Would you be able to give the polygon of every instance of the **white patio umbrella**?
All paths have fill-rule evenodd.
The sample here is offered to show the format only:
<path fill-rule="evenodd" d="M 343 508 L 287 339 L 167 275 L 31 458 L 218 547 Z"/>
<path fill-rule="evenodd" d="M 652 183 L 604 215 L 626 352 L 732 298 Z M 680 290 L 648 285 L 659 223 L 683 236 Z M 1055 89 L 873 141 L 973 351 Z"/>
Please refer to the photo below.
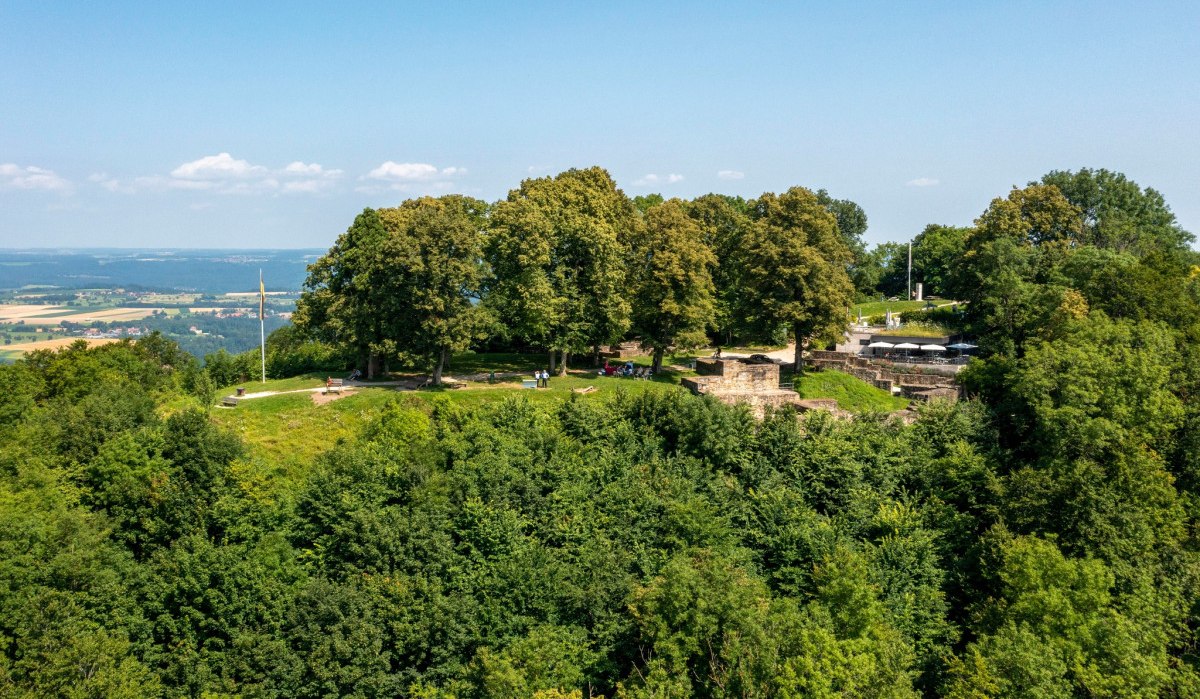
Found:
<path fill-rule="evenodd" d="M 947 347 L 936 344 L 928 344 L 926 345 L 921 345 L 919 349 L 926 351 L 946 351 Z"/>
<path fill-rule="evenodd" d="M 907 350 L 916 349 L 920 349 L 919 345 L 912 343 L 905 342 L 905 343 L 896 344 L 894 347 L 896 349 L 903 349 Z"/>
<path fill-rule="evenodd" d="M 869 344 L 867 348 L 878 349 L 890 349 L 896 346 L 892 343 L 881 341 L 877 341 Z"/>
<path fill-rule="evenodd" d="M 978 346 L 973 344 L 962 342 L 958 343 L 952 344 L 947 347 L 950 349 L 960 350 L 973 349 Z"/>

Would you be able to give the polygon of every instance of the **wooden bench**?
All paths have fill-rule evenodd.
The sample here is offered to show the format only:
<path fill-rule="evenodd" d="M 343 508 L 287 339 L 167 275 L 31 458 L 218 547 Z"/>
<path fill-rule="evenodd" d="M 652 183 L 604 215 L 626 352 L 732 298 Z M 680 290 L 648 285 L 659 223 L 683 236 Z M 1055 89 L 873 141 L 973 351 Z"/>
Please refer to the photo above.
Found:
<path fill-rule="evenodd" d="M 227 396 L 222 399 L 221 405 L 225 407 L 236 407 L 239 403 L 238 399 L 233 396 Z"/>
<path fill-rule="evenodd" d="M 344 387 L 344 380 L 339 378 L 337 379 L 330 379 L 327 383 L 325 393 L 340 393 Z"/>

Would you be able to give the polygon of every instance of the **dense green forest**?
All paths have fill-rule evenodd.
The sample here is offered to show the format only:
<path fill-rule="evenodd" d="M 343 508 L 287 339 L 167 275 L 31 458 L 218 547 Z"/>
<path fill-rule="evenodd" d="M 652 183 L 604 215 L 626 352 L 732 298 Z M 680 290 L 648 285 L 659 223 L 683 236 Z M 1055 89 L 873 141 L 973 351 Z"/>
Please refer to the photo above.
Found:
<path fill-rule="evenodd" d="M 219 355 L 204 366 L 162 337 L 33 354 L 0 370 L 0 691 L 5 696 L 482 697 L 1191 697 L 1200 695 L 1200 403 L 1200 261 L 1160 195 L 1111 172 L 1056 172 L 990 202 L 972 228 L 928 227 L 919 245 L 948 294 L 967 302 L 964 323 L 986 351 L 961 374 L 971 401 L 925 406 L 911 425 L 879 414 L 846 419 L 781 410 L 758 422 L 746 411 L 674 389 L 546 402 L 516 394 L 469 408 L 450 392 L 401 392 L 361 416 L 361 427 L 297 472 L 272 470 L 250 435 L 219 427 L 210 414 L 215 385 L 228 385 L 243 358 Z M 528 182 L 493 208 L 463 197 L 417 200 L 393 210 L 366 211 L 311 274 L 303 324 L 273 334 L 270 361 L 278 374 L 379 354 L 437 357 L 463 343 L 516 342 L 570 356 L 617 332 L 647 336 L 664 318 L 692 342 L 769 333 L 796 336 L 800 309 L 815 321 L 798 335 L 824 333 L 820 300 L 781 298 L 820 292 L 831 273 L 839 300 L 884 268 L 842 233 L 855 221 L 805 189 L 742 203 L 714 195 L 691 202 L 628 202 L 593 170 Z M 390 327 L 373 324 L 385 296 L 356 295 L 358 271 L 427 295 Z M 424 265 L 439 230 L 487 266 Z M 709 303 L 718 325 L 645 310 L 640 297 L 674 309 Z M 742 315 L 728 290 L 753 286 L 756 302 L 780 312 Z M 790 285 L 769 286 L 767 271 L 772 254 L 791 261 Z M 625 307 L 604 297 L 616 277 L 642 292 Z M 420 327 L 421 343 L 399 346 L 395 329 Z M 437 307 L 438 290 L 468 303 Z M 678 257 L 699 240 L 708 254 Z"/>

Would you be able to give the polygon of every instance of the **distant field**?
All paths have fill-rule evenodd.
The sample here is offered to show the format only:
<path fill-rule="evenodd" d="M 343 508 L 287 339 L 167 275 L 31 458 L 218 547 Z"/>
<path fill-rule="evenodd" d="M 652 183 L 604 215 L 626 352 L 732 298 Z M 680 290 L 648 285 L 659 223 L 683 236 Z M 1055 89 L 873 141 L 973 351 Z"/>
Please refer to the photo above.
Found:
<path fill-rule="evenodd" d="M 93 346 L 102 345 L 118 341 L 111 338 L 96 339 L 73 337 L 66 337 L 50 340 L 42 340 L 34 342 L 16 343 L 2 346 L 3 351 L 10 354 L 14 353 L 18 356 L 28 351 L 43 349 L 57 349 L 68 346 L 78 341 L 82 340 Z"/>
<path fill-rule="evenodd" d="M 66 310 L 65 307 L 55 305 L 33 304 L 0 304 L 0 322 L 12 322 L 41 314 L 50 313 L 59 310 Z"/>
<path fill-rule="evenodd" d="M 187 309 L 190 313 L 197 314 L 212 314 L 220 311 L 227 312 L 248 312 L 252 310 L 251 308 L 245 307 L 191 307 Z"/>
<path fill-rule="evenodd" d="M 172 305 L 183 305 L 195 303 L 199 299 L 200 294 L 189 293 L 181 294 L 163 294 L 154 293 L 141 296 L 138 300 L 143 303 L 151 304 Z"/>
<path fill-rule="evenodd" d="M 109 322 L 118 322 L 142 319 L 164 309 L 158 308 L 107 308 L 88 311 L 64 306 L 50 305 L 0 304 L 0 323 L 12 323 L 21 320 L 28 324 L 54 325 L 62 322 L 87 323 L 96 321 Z"/>

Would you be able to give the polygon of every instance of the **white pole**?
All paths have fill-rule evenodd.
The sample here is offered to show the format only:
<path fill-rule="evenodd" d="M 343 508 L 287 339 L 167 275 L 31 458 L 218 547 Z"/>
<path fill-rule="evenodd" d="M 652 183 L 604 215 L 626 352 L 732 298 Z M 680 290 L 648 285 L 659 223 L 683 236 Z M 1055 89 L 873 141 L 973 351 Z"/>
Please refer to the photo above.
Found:
<path fill-rule="evenodd" d="M 260 324 L 260 341 L 261 361 L 262 381 L 265 385 L 265 323 L 264 319 L 265 303 L 265 296 L 262 277 L 262 272 L 260 268 L 260 310 L 259 314 Z"/>
<path fill-rule="evenodd" d="M 910 239 L 908 246 L 907 288 L 907 300 L 913 300 L 912 289 L 911 273 L 912 269 L 912 243 Z"/>

